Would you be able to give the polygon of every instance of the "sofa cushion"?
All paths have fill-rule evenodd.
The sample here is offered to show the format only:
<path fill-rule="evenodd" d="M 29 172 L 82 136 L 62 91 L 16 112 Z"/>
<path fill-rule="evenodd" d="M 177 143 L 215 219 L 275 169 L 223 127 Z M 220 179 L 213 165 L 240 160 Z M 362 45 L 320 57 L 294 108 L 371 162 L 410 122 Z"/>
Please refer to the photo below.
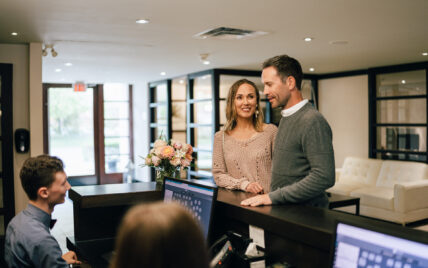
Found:
<path fill-rule="evenodd" d="M 378 177 L 381 166 L 383 161 L 379 159 L 372 159 L 353 157 L 346 157 L 342 168 L 340 173 L 340 177 L 338 180 L 339 184 L 344 183 L 349 185 L 354 184 L 358 184 L 375 185 Z"/>
<path fill-rule="evenodd" d="M 363 205 L 380 208 L 390 210 L 394 210 L 394 190 L 389 188 L 381 187 L 364 187 L 351 192 L 350 195 L 354 197 L 360 197 L 360 204 Z"/>
<path fill-rule="evenodd" d="M 376 184 L 376 186 L 389 188 L 393 189 L 394 185 L 401 182 L 406 182 L 413 181 L 422 180 L 427 178 L 426 169 L 426 163 L 409 162 L 388 160 L 383 162 Z"/>
<path fill-rule="evenodd" d="M 326 191 L 331 193 L 344 195 L 348 195 L 353 191 L 359 188 L 365 187 L 368 185 L 361 183 L 355 183 L 351 184 L 345 183 L 336 183 L 334 186 L 326 190 Z"/>

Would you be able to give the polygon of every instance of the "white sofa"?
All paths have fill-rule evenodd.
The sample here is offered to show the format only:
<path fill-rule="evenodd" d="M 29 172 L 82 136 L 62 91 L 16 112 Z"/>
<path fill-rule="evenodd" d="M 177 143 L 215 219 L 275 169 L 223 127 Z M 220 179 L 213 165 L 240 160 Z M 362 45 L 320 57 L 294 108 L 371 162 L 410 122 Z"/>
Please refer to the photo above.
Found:
<path fill-rule="evenodd" d="M 346 157 L 342 168 L 336 171 L 336 184 L 327 190 L 328 192 L 356 197 L 360 197 L 360 215 L 367 216 L 393 222 L 404 224 L 428 218 L 428 169 L 426 163 L 373 159 L 353 157 Z"/>

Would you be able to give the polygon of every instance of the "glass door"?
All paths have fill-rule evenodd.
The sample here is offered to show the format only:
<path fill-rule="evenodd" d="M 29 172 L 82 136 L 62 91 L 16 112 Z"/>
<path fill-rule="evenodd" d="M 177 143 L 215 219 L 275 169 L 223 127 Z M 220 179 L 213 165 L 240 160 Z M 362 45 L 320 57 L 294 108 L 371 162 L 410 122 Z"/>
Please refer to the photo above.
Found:
<path fill-rule="evenodd" d="M 48 154 L 59 157 L 65 163 L 65 171 L 69 177 L 96 176 L 95 152 L 94 141 L 94 88 L 89 87 L 83 92 L 76 92 L 71 85 L 50 85 L 47 90 L 48 105 L 47 109 L 48 121 L 48 140 L 47 144 L 48 148 Z"/>

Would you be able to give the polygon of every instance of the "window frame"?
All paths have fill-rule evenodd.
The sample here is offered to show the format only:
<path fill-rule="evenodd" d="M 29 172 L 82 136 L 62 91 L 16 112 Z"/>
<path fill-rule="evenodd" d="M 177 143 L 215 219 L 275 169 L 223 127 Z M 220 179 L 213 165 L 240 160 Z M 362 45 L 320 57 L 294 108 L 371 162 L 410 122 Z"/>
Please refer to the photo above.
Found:
<path fill-rule="evenodd" d="M 121 183 L 123 180 L 123 172 L 106 174 L 105 167 L 104 116 L 103 84 L 88 84 L 87 87 L 93 88 L 93 107 L 94 123 L 94 153 L 95 175 L 69 176 L 68 178 L 71 185 L 89 185 L 100 184 Z M 58 88 L 72 88 L 73 84 L 49 83 L 43 83 L 43 149 L 45 154 L 49 154 L 48 125 L 48 89 L 53 87 Z M 133 133 L 133 116 L 132 111 L 133 95 L 132 97 L 133 86 L 129 84 L 129 130 L 130 152 L 130 160 L 134 162 Z"/>

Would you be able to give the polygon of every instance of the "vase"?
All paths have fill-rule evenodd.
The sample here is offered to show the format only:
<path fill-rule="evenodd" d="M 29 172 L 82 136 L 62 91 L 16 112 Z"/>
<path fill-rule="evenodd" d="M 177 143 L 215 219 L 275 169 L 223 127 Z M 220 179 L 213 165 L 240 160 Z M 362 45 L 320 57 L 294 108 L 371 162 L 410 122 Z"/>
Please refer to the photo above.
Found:
<path fill-rule="evenodd" d="M 180 178 L 180 169 L 176 169 L 176 170 L 169 171 L 161 170 L 156 170 L 156 178 L 155 180 L 157 185 L 163 185 L 164 181 L 164 180 L 166 177 L 173 178 Z"/>

